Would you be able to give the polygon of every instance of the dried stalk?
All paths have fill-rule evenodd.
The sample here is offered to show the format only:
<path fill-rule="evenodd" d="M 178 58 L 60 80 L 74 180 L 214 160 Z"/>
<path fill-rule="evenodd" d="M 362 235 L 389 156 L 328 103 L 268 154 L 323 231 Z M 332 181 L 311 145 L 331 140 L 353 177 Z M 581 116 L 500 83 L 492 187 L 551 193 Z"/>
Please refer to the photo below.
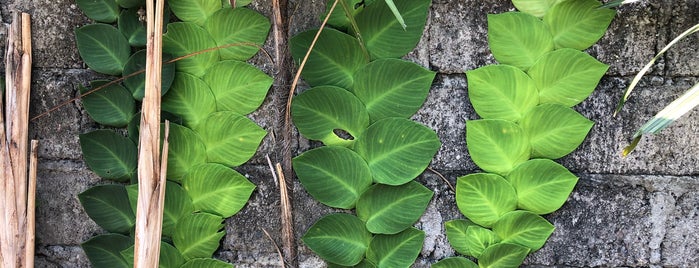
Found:
<path fill-rule="evenodd" d="M 29 167 L 29 176 L 27 196 L 27 215 L 26 236 L 25 265 L 24 267 L 34 267 L 35 243 L 35 210 L 36 204 L 35 200 L 36 192 L 36 182 L 38 166 L 38 140 L 32 140 L 31 143 Z"/>

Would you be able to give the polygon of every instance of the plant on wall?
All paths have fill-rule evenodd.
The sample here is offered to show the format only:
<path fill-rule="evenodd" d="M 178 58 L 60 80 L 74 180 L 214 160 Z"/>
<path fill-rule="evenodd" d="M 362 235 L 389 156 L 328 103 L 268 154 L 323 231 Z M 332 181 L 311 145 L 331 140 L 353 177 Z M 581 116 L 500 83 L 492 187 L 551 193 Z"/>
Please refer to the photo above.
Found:
<path fill-rule="evenodd" d="M 579 179 L 564 167 L 553 161 L 570 153 L 579 146 L 593 126 L 592 122 L 571 108 L 589 96 L 609 67 L 581 51 L 590 47 L 602 37 L 615 15 L 613 10 L 602 8 L 597 0 L 513 0 L 514 5 L 521 11 L 488 16 L 488 34 L 489 46 L 495 58 L 500 64 L 486 66 L 467 72 L 469 97 L 480 119 L 466 121 L 466 141 L 470 157 L 484 172 L 458 177 L 456 189 L 457 208 L 468 218 L 452 220 L 445 224 L 449 242 L 458 253 L 478 259 L 478 264 L 462 257 L 447 258 L 432 267 L 518 267 L 527 255 L 541 248 L 556 227 L 541 216 L 556 211 L 564 204 Z"/>
<path fill-rule="evenodd" d="M 418 256 L 425 236 L 424 232 L 412 227 L 424 212 L 433 195 L 432 191 L 413 180 L 425 170 L 441 144 L 435 132 L 421 124 L 408 119 L 421 107 L 427 96 L 435 73 L 409 61 L 398 59 L 414 49 L 422 34 L 430 5 L 430 0 L 412 0 L 396 1 L 393 7 L 384 1 L 339 1 L 338 8 L 332 10 L 334 0 L 328 1 L 329 23 L 336 29 L 312 30 L 295 35 L 290 42 L 293 57 L 299 61 L 303 59 L 317 35 L 317 39 L 302 73 L 304 80 L 312 87 L 294 98 L 291 111 L 293 120 L 300 133 L 307 139 L 321 141 L 325 146 L 306 151 L 293 159 L 293 168 L 306 191 L 318 201 L 333 208 L 356 210 L 356 216 L 345 212 L 326 215 L 311 226 L 302 238 L 304 244 L 331 265 L 374 267 L 409 267 Z M 393 12 L 394 7 L 406 24 L 404 28 Z"/>
<path fill-rule="evenodd" d="M 247 8 L 230 8 L 228 1 L 215 0 L 203 1 L 171 0 L 168 7 L 180 21 L 167 24 L 167 31 L 163 37 L 163 51 L 169 55 L 162 74 L 163 117 L 177 123 L 170 126 L 168 167 L 160 267 L 230 267 L 229 264 L 211 258 L 225 232 L 222 222 L 242 209 L 255 188 L 254 184 L 232 168 L 242 165 L 253 156 L 267 132 L 245 116 L 260 106 L 272 82 L 270 77 L 244 61 L 255 55 L 265 40 L 270 27 L 270 20 Z M 133 260 L 133 231 L 138 187 L 136 177 L 138 128 L 140 117 L 138 110 L 144 93 L 145 26 L 139 18 L 144 2 L 140 0 L 77 0 L 78 5 L 88 17 L 98 22 L 78 28 L 75 32 L 79 52 L 88 67 L 99 73 L 122 77 L 113 81 L 99 80 L 90 82 L 90 90 L 81 87 L 83 107 L 97 123 L 109 127 L 80 135 L 80 143 L 86 165 L 100 177 L 120 183 L 94 186 L 80 194 L 79 198 L 87 214 L 108 233 L 95 236 L 81 245 L 94 267 L 131 267 Z"/>

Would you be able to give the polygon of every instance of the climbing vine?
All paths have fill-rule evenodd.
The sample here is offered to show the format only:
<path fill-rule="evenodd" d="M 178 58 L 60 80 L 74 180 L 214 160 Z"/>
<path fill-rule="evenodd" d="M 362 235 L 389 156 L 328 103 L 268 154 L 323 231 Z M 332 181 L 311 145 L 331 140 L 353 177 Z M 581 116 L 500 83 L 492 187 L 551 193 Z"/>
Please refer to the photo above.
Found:
<path fill-rule="evenodd" d="M 471 159 L 485 172 L 467 175 L 457 179 L 456 200 L 458 208 L 468 218 L 449 221 L 445 225 L 449 242 L 458 253 L 476 258 L 479 264 L 462 257 L 449 258 L 439 262 L 433 267 L 518 267 L 528 254 L 541 248 L 556 228 L 542 216 L 556 211 L 564 204 L 579 179 L 564 167 L 553 161 L 574 151 L 582 142 L 592 127 L 592 122 L 571 108 L 589 96 L 609 67 L 581 51 L 590 47 L 602 37 L 615 15 L 615 11 L 601 7 L 597 0 L 541 0 L 537 1 L 513 0 L 514 5 L 521 11 L 488 16 L 488 37 L 490 50 L 500 64 L 486 66 L 467 72 L 469 97 L 480 119 L 466 121 L 466 141 Z"/>
<path fill-rule="evenodd" d="M 325 29 L 319 34 L 302 73 L 304 80 L 312 87 L 294 98 L 291 111 L 293 120 L 300 133 L 307 139 L 321 141 L 325 146 L 309 150 L 293 159 L 293 167 L 304 189 L 319 202 L 337 209 L 355 209 L 356 215 L 348 213 L 336 213 L 324 216 L 310 227 L 302 238 L 303 242 L 320 257 L 332 264 L 347 266 L 364 265 L 370 267 L 409 267 L 419 255 L 425 236 L 424 232 L 412 227 L 424 212 L 433 195 L 432 191 L 413 180 L 425 170 L 441 144 L 435 132 L 426 126 L 408 119 L 423 105 L 436 74 L 412 62 L 398 59 L 414 49 L 422 34 L 430 6 L 430 0 L 382 1 L 340 0 L 337 9 L 333 9 L 328 23 L 335 29 Z M 303 59 L 319 30 L 311 30 L 294 36 L 290 42 L 293 57 L 299 62 Z M 328 13 L 336 0 L 332 0 L 328 2 Z M 405 23 L 405 29 L 397 18 L 401 17 Z M 402 16 L 396 16 L 393 10 L 397 11 Z"/>
<path fill-rule="evenodd" d="M 168 23 L 163 39 L 164 63 L 162 73 L 163 117 L 175 123 L 170 126 L 167 178 L 160 259 L 160 267 L 231 267 L 227 263 L 211 258 L 225 232 L 222 222 L 242 209 L 255 188 L 253 184 L 232 168 L 244 164 L 253 156 L 267 132 L 245 116 L 259 107 L 272 83 L 272 78 L 244 61 L 255 55 L 266 38 L 270 27 L 269 19 L 245 7 L 231 8 L 229 1 L 213 0 L 203 1 L 169 0 L 169 7 L 178 22 Z M 89 217 L 109 233 L 95 236 L 81 245 L 94 267 L 133 267 L 133 237 L 137 192 L 137 150 L 140 102 L 144 96 L 145 26 L 140 17 L 143 11 L 144 0 L 78 0 L 77 4 L 87 16 L 97 22 L 76 29 L 75 34 L 80 55 L 90 69 L 103 74 L 122 77 L 117 79 L 91 81 L 89 88 L 81 88 L 83 106 L 92 119 L 108 128 L 97 130 L 80 135 L 80 143 L 85 161 L 89 168 L 102 178 L 125 184 L 108 184 L 92 187 L 78 196 Z M 250 1 L 237 1 L 238 6 Z"/>

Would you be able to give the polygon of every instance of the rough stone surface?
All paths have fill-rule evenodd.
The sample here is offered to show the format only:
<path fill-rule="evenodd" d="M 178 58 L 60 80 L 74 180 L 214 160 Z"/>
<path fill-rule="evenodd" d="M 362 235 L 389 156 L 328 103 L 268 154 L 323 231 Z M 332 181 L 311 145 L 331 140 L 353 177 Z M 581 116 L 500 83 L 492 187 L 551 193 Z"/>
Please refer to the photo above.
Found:
<path fill-rule="evenodd" d="M 692 112 L 659 135 L 644 137 L 636 152 L 624 159 L 619 154 L 636 129 L 685 90 L 699 81 L 699 34 L 691 36 L 663 56 L 642 81 L 625 109 L 614 118 L 612 112 L 622 93 L 636 72 L 667 43 L 680 33 L 699 22 L 699 0 L 669 2 L 643 1 L 622 7 L 603 39 L 587 51 L 611 67 L 591 98 L 574 108 L 596 123 L 586 140 L 579 149 L 558 161 L 580 176 L 580 180 L 569 200 L 561 210 L 546 216 L 557 228 L 545 246 L 526 260 L 527 267 L 590 267 L 594 266 L 653 267 L 692 267 L 699 261 L 699 157 L 695 152 L 699 146 L 699 114 Z M 104 182 L 90 171 L 82 160 L 78 135 L 101 127 L 90 120 L 77 97 L 77 87 L 100 77 L 87 68 L 79 58 L 73 35 L 73 29 L 91 22 L 79 12 L 74 0 L 0 0 L 0 23 L 10 23 L 10 12 L 17 9 L 33 14 L 34 67 L 31 117 L 37 116 L 62 103 L 66 105 L 31 122 L 30 136 L 41 141 L 37 202 L 37 267 L 91 267 L 79 244 L 103 231 L 84 214 L 76 195 L 90 187 Z M 465 71 L 495 62 L 487 47 L 487 14 L 515 10 L 509 1 L 433 0 L 428 23 L 418 47 L 406 57 L 438 73 L 426 103 L 413 118 L 434 129 L 444 143 L 430 166 L 434 171 L 427 171 L 416 180 L 435 192 L 426 212 L 415 225 L 426 232 L 426 241 L 414 267 L 425 267 L 454 253 L 445 236 L 443 222 L 463 217 L 455 205 L 454 193 L 448 185 L 455 185 L 457 177 L 478 171 L 468 155 L 465 142 L 465 120 L 478 118 L 468 100 Z M 280 107 L 285 104 L 284 92 L 271 92 L 262 107 L 249 116 L 269 132 L 258 152 L 248 164 L 237 169 L 258 186 L 244 210 L 226 221 L 227 234 L 215 256 L 241 267 L 281 267 L 277 248 L 281 242 L 279 189 L 267 165 L 266 155 L 278 162 L 282 127 Z M 313 223 L 325 214 L 336 211 L 314 201 L 297 181 L 293 181 L 294 226 L 300 267 L 325 267 L 324 263 L 300 242 L 300 238 Z M 289 27 L 292 35 L 320 25 L 319 17 L 325 10 L 325 0 L 290 0 L 288 10 L 293 19 Z M 262 53 L 249 61 L 274 76 L 272 60 Z M 251 7 L 269 17 L 271 13 L 271 0 L 255 0 Z M 319 144 L 302 139 L 289 142 L 297 153 Z M 0 48 L 4 48 L 6 30 L 0 26 Z M 269 39 L 264 48 L 269 54 L 275 54 Z"/>

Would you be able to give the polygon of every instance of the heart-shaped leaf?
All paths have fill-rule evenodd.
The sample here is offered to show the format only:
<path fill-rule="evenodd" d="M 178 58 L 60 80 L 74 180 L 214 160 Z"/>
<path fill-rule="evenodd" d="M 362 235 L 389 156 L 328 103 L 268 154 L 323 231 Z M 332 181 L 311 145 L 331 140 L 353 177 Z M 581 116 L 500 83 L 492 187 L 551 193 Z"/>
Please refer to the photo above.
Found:
<path fill-rule="evenodd" d="M 183 265 L 178 268 L 232 268 L 233 266 L 234 265 L 219 260 L 208 258 L 196 258 L 198 259 L 193 259 L 187 262 Z"/>
<path fill-rule="evenodd" d="M 169 145 L 167 172 L 168 179 L 173 180 L 180 183 L 182 179 L 193 166 L 206 162 L 207 158 L 207 148 L 199 135 L 190 129 L 176 124 L 170 124 Z"/>
<path fill-rule="evenodd" d="M 393 186 L 378 184 L 373 185 L 362 194 L 357 203 L 357 216 L 365 222 L 368 230 L 375 234 L 396 234 L 410 227 L 422 216 L 434 193 L 429 189 L 417 182 L 413 181 L 399 186 Z"/>
<path fill-rule="evenodd" d="M 528 137 L 521 127 L 512 122 L 498 119 L 485 119 L 483 120 L 470 120 L 466 122 L 466 141 L 468 151 L 473 161 L 482 169 L 489 172 L 505 175 L 511 171 L 516 165 L 529 159 L 531 150 Z"/>
<path fill-rule="evenodd" d="M 305 137 L 312 140 L 320 140 L 326 145 L 350 146 L 354 144 L 354 137 L 358 137 L 369 125 L 369 116 L 363 103 L 351 93 L 344 89 L 332 86 L 321 86 L 305 91 L 293 99 L 292 108 L 292 117 L 295 124 L 301 134 Z M 346 139 L 337 135 L 336 130 L 341 130 L 347 132 L 351 137 Z"/>
<path fill-rule="evenodd" d="M 129 58 L 131 48 L 127 40 L 121 32 L 116 28 L 110 25 L 104 24 L 91 24 L 75 29 L 76 40 L 79 53 L 84 62 L 93 70 L 100 73 L 111 75 L 121 75 L 125 65 Z"/>
<path fill-rule="evenodd" d="M 162 98 L 162 110 L 169 112 L 182 118 L 186 126 L 194 128 L 204 119 L 216 111 L 216 101 L 214 96 L 208 85 L 201 79 L 186 73 L 177 73 L 170 89 L 166 95 Z"/>
<path fill-rule="evenodd" d="M 127 39 L 130 45 L 136 47 L 142 47 L 146 45 L 146 27 L 145 22 L 140 20 L 140 16 L 138 13 L 141 8 L 131 8 L 129 9 L 125 9 L 120 12 L 118 22 L 118 28 L 121 32 Z"/>
<path fill-rule="evenodd" d="M 172 237 L 176 225 L 179 219 L 194 212 L 195 208 L 187 191 L 178 184 L 171 181 L 167 181 L 166 185 L 162 227 L 162 235 L 168 237 Z M 126 188 L 130 204 L 134 212 L 137 208 L 138 184 L 127 185 Z"/>
<path fill-rule="evenodd" d="M 521 126 L 529 138 L 532 150 L 532 156 L 553 159 L 561 158 L 575 150 L 584 140 L 594 123 L 577 112 L 572 109 L 562 105 L 556 104 L 544 104 L 534 108 L 522 119 Z"/>
<path fill-rule="evenodd" d="M 119 234 L 110 233 L 108 234 L 103 234 L 95 236 L 83 243 L 81 245 L 91 264 L 96 267 L 132 268 L 123 257 L 120 252 L 134 245 L 133 238 Z"/>
<path fill-rule="evenodd" d="M 533 159 L 517 166 L 507 177 L 508 180 L 516 190 L 518 199 L 518 207 L 532 212 L 538 214 L 547 214 L 556 211 L 564 204 L 579 179 L 564 167 L 548 159 Z"/>
<path fill-rule="evenodd" d="M 121 182 L 128 181 L 135 172 L 137 165 L 137 156 L 138 154 L 136 145 L 129 139 L 109 130 L 99 130 L 79 135 L 81 149 L 83 153 L 83 159 L 91 170 L 101 177 Z"/>
<path fill-rule="evenodd" d="M 267 38 L 270 27 L 270 20 L 256 12 L 246 8 L 235 8 L 237 9 L 224 8 L 214 13 L 208 18 L 203 26 L 211 35 L 219 47 L 230 46 L 220 50 L 220 57 L 224 60 L 237 60 L 244 61 L 249 59 L 257 53 Z"/>
<path fill-rule="evenodd" d="M 216 43 L 207 31 L 201 27 L 193 23 L 185 22 L 176 22 L 167 24 L 167 31 L 163 36 L 163 51 L 176 57 L 180 57 L 202 51 L 214 48 L 216 47 Z M 214 65 L 219 59 L 219 50 L 212 50 L 197 55 L 181 59 L 176 62 L 177 71 L 189 73 L 199 77 L 203 76 L 208 68 Z M 180 1 L 189 3 L 190 0 L 180 0 Z M 172 6 L 172 2 L 169 2 Z"/>
<path fill-rule="evenodd" d="M 481 255 L 484 250 L 491 245 L 498 243 L 500 240 L 498 236 L 490 230 L 489 230 L 478 225 L 469 220 L 463 219 L 445 222 L 445 227 L 450 245 L 459 253 L 477 258 Z"/>
<path fill-rule="evenodd" d="M 493 226 L 493 231 L 501 238 L 503 243 L 508 243 L 517 244 L 529 248 L 531 253 L 542 247 L 555 228 L 552 224 L 542 217 L 529 211 L 518 210 L 507 213 L 500 218 Z"/>
<path fill-rule="evenodd" d="M 131 8 L 138 7 L 144 5 L 145 5 L 144 0 L 116 0 L 116 3 L 120 6 L 124 8 Z M 166 22 L 170 20 L 165 20 Z"/>
<path fill-rule="evenodd" d="M 168 4 L 173 13 L 182 21 L 195 23 L 197 25 L 203 25 L 207 18 L 222 8 L 220 0 L 169 0 Z"/>
<path fill-rule="evenodd" d="M 245 177 L 234 170 L 220 164 L 211 163 L 207 163 L 193 167 L 183 180 L 183 186 L 192 199 L 194 207 L 197 210 L 219 215 L 222 217 L 227 218 L 237 213 L 247 202 L 256 186 L 245 178 Z"/>
<path fill-rule="evenodd" d="M 528 248 L 523 246 L 507 243 L 498 243 L 486 249 L 479 259 L 479 267 L 484 268 L 516 267 L 520 267 L 529 252 Z"/>
<path fill-rule="evenodd" d="M 135 215 L 130 205 L 127 193 L 125 187 L 122 185 L 107 184 L 95 186 L 79 194 L 78 197 L 83 207 L 90 218 L 102 228 L 110 232 L 126 234 L 131 230 L 135 223 Z"/>
<path fill-rule="evenodd" d="M 436 263 L 431 266 L 433 268 L 478 268 L 478 265 L 472 261 L 466 258 L 460 257 L 451 257 L 442 260 Z"/>
<path fill-rule="evenodd" d="M 571 48 L 579 50 L 585 50 L 598 41 L 605 33 L 616 13 L 614 10 L 606 8 L 599 8 L 601 4 L 596 0 L 579 0 L 575 1 L 565 1 L 552 7 L 544 17 L 544 21 L 553 35 L 553 40 L 557 49 L 560 48 Z"/>
<path fill-rule="evenodd" d="M 389 235 L 375 235 L 370 244 L 366 254 L 368 260 L 376 264 L 377 267 L 409 267 L 415 261 L 421 250 L 426 234 L 422 231 L 411 227 L 397 234 Z"/>
<path fill-rule="evenodd" d="M 246 117 L 232 112 L 217 112 L 210 115 L 202 121 L 195 129 L 195 130 L 205 145 L 206 151 L 207 161 L 223 164 L 232 167 L 238 166 L 248 161 L 255 153 L 262 140 L 267 133 L 262 128 Z"/>
<path fill-rule="evenodd" d="M 361 195 L 372 183 L 372 178 L 369 168 L 364 159 L 353 151 L 344 147 L 334 146 L 327 146 L 307 151 L 293 159 L 293 168 L 305 190 L 318 201 L 328 206 L 339 208 L 348 209 L 354 208 L 355 204 Z"/>
<path fill-rule="evenodd" d="M 423 31 L 431 2 L 430 0 L 413 0 L 409 1 L 395 1 L 395 7 L 402 16 L 405 22 L 405 27 L 397 20 L 389 5 L 384 0 L 365 7 L 363 11 L 359 12 L 356 16 L 356 22 L 372 59 L 387 58 L 399 58 L 405 55 L 414 49 L 422 36 Z"/>
<path fill-rule="evenodd" d="M 175 247 L 166 242 L 161 242 L 159 258 L 159 268 L 178 268 L 182 266 L 185 262 L 184 258 Z M 134 246 L 132 246 L 122 251 L 121 250 L 121 254 L 126 261 L 128 263 L 129 267 L 133 267 L 134 257 Z"/>
<path fill-rule="evenodd" d="M 351 36 L 336 30 L 330 29 L 324 29 L 320 35 L 312 51 L 302 72 L 304 80 L 312 86 L 331 85 L 347 89 L 352 88 L 353 82 L 353 75 L 357 69 L 366 64 L 369 60 L 365 56 L 357 39 Z M 296 62 L 300 62 L 304 57 L 315 37 L 317 30 L 311 30 L 298 34 L 290 39 L 291 52 Z"/>
<path fill-rule="evenodd" d="M 98 22 L 108 23 L 112 23 L 116 21 L 119 14 L 119 8 L 115 0 L 76 0 L 75 2 L 84 14 L 89 18 L 94 20 Z"/>
<path fill-rule="evenodd" d="M 424 171 L 442 144 L 433 130 L 409 119 L 397 118 L 386 118 L 371 125 L 357 140 L 354 150 L 367 161 L 375 182 L 390 185 L 401 185 L 415 178 Z"/>
<path fill-rule="evenodd" d="M 502 64 L 512 65 L 525 71 L 536 62 L 537 59 L 544 54 L 554 49 L 553 37 L 544 23 L 539 19 L 529 14 L 516 12 L 501 13 L 503 14 L 488 14 L 488 36 L 489 46 L 495 59 Z"/>
<path fill-rule="evenodd" d="M 518 122 L 522 116 L 539 103 L 538 91 L 534 82 L 526 73 L 515 67 L 507 65 L 489 65 L 473 70 L 467 72 L 468 88 L 469 98 L 474 108 L 480 117 L 486 119 L 502 119 L 515 122 Z"/>
<path fill-rule="evenodd" d="M 366 229 L 363 222 L 355 216 L 341 213 L 327 215 L 319 220 L 311 226 L 302 238 L 303 242 L 314 252 L 323 259 L 329 262 L 345 266 L 353 266 L 361 262 L 365 255 L 367 249 L 372 238 L 371 234 Z"/>
<path fill-rule="evenodd" d="M 513 4 L 519 11 L 527 13 L 533 15 L 537 17 L 543 17 L 548 11 L 552 6 L 565 0 L 512 0 Z"/>
<path fill-rule="evenodd" d="M 146 65 L 146 49 L 135 52 L 129 59 L 124 68 L 123 75 L 125 78 L 123 84 L 130 90 L 133 97 L 139 101 L 143 99 L 145 92 L 145 72 L 144 72 Z M 169 64 L 163 64 L 161 71 L 161 95 L 165 95 L 171 86 L 175 77 L 176 66 L 173 62 Z M 168 60 L 172 57 L 163 53 L 163 60 Z M 140 71 L 142 73 L 135 74 Z"/>
<path fill-rule="evenodd" d="M 210 258 L 219 246 L 219 242 L 225 235 L 225 231 L 220 230 L 225 226 L 222 222 L 224 219 L 216 215 L 205 213 L 194 213 L 181 218 L 177 223 L 173 237 L 173 241 L 175 246 L 180 252 L 185 259 L 190 260 L 196 258 Z"/>
<path fill-rule="evenodd" d="M 399 117 L 408 118 L 414 114 L 422 105 L 426 98 L 433 80 L 435 76 L 435 72 L 430 71 L 414 63 L 397 59 L 380 59 L 372 62 L 359 69 L 354 75 L 354 83 L 353 92 L 365 105 L 372 122 L 389 117 Z"/>
<path fill-rule="evenodd" d="M 123 127 L 127 125 L 136 112 L 135 101 L 128 90 L 117 84 L 113 84 L 87 95 L 82 97 L 82 102 L 83 106 L 92 119 L 101 124 L 116 127 Z M 104 80 L 97 80 L 90 83 L 92 89 L 103 86 L 110 81 Z M 85 93 L 86 89 L 81 87 L 81 93 Z"/>
<path fill-rule="evenodd" d="M 210 68 L 202 78 L 209 86 L 216 99 L 216 107 L 218 111 L 231 111 L 241 115 L 245 115 L 251 113 L 260 106 L 273 82 L 273 79 L 255 67 L 243 62 L 230 60 L 219 62 Z"/>
<path fill-rule="evenodd" d="M 473 222 L 482 226 L 489 227 L 499 219 L 503 215 L 508 212 L 515 210 L 517 206 L 517 196 L 514 188 L 502 177 L 496 174 L 484 173 L 476 173 L 457 178 L 456 195 L 457 206 L 461 212 Z"/>
<path fill-rule="evenodd" d="M 558 103 L 570 107 L 575 105 L 581 102 L 590 95 L 606 72 L 609 66 L 598 61 L 594 58 L 586 53 L 572 49 L 560 49 L 544 55 L 534 64 L 528 72 L 530 76 L 536 84 L 539 91 L 541 103 Z"/>

